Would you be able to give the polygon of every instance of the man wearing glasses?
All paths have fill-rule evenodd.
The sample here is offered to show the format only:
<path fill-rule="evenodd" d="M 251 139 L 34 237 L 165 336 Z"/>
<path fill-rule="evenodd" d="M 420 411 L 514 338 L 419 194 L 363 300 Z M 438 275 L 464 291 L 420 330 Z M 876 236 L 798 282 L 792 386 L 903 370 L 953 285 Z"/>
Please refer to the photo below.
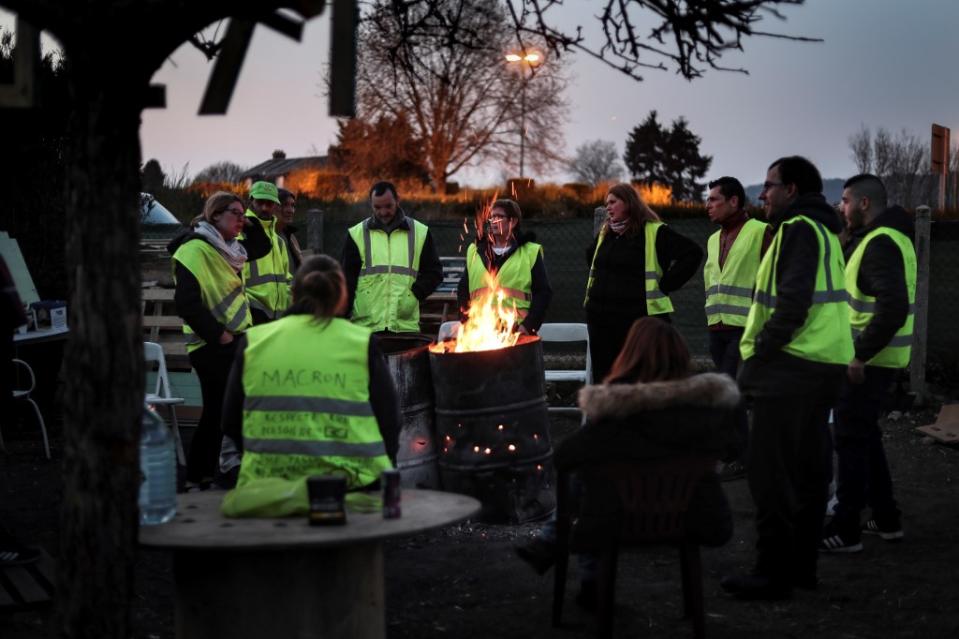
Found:
<path fill-rule="evenodd" d="M 816 588 L 817 546 L 821 539 L 830 470 L 828 416 L 845 371 L 854 354 L 844 286 L 844 262 L 838 236 L 841 226 L 838 215 L 822 196 L 822 180 L 816 167 L 805 158 L 794 156 L 777 159 L 769 168 L 760 198 L 776 235 L 759 265 L 755 292 L 740 347 L 743 363 L 738 382 L 753 407 L 747 476 L 756 507 L 757 559 L 753 572 L 723 578 L 722 589 L 742 599 L 778 599 L 790 596 L 793 587 Z"/>

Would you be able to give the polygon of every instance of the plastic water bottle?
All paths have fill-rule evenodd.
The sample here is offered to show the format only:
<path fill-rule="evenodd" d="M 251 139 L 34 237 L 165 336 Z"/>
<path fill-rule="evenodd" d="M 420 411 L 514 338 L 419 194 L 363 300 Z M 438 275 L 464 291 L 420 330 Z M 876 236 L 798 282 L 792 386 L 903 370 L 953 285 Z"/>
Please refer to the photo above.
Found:
<path fill-rule="evenodd" d="M 139 494 L 140 525 L 154 525 L 168 522 L 174 517 L 176 510 L 176 467 L 173 435 L 159 415 L 149 407 L 145 406 L 142 421 L 140 452 L 141 471 L 143 478 Z"/>

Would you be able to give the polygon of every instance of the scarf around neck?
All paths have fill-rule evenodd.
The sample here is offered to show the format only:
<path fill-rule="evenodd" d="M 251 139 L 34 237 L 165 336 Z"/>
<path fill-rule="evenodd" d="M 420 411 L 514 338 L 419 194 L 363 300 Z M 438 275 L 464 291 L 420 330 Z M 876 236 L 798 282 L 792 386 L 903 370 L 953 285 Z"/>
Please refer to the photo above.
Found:
<path fill-rule="evenodd" d="M 195 227 L 195 232 L 211 243 L 231 266 L 236 271 L 240 271 L 247 260 L 247 253 L 245 247 L 238 241 L 234 239 L 229 242 L 226 241 L 215 227 L 206 221 L 202 221 Z"/>
<path fill-rule="evenodd" d="M 615 221 L 610 218 L 607 222 L 609 229 L 618 235 L 623 233 L 626 229 L 629 223 L 629 218 L 621 221 Z"/>

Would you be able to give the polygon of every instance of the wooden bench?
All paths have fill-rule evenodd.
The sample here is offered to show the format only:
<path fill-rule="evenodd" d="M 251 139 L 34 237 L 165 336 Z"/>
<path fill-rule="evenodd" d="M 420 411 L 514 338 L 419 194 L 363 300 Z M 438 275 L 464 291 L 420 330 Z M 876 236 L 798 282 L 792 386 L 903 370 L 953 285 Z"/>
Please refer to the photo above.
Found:
<path fill-rule="evenodd" d="M 173 288 L 152 287 L 142 289 L 142 305 L 144 340 L 158 343 L 163 347 L 168 370 L 173 371 L 187 371 L 191 370 L 187 354 L 185 340 L 182 330 L 183 321 L 176 313 L 174 306 L 174 296 L 175 292 Z"/>
<path fill-rule="evenodd" d="M 0 610 L 4 611 L 21 609 L 45 605 L 50 603 L 54 593 L 55 573 L 55 565 L 53 560 L 46 552 L 41 549 L 41 556 L 36 562 L 19 565 L 0 567 Z"/>

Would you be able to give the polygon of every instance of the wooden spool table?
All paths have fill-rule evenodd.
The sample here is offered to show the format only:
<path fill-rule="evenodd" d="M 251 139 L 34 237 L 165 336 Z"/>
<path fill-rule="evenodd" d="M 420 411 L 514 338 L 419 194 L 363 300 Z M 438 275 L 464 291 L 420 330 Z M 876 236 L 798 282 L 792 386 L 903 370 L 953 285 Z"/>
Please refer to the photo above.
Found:
<path fill-rule="evenodd" d="M 177 638 L 184 639 L 226 637 L 232 639 L 272 637 L 294 638 L 307 637 L 381 638 L 385 636 L 383 540 L 418 533 L 460 521 L 479 512 L 480 503 L 470 496 L 427 490 L 404 489 L 402 496 L 402 518 L 387 520 L 378 512 L 366 514 L 348 513 L 346 526 L 310 526 L 305 518 L 262 519 L 228 519 L 219 514 L 224 492 L 211 491 L 178 495 L 178 515 L 167 524 L 139 528 L 140 545 L 173 551 Z"/>

